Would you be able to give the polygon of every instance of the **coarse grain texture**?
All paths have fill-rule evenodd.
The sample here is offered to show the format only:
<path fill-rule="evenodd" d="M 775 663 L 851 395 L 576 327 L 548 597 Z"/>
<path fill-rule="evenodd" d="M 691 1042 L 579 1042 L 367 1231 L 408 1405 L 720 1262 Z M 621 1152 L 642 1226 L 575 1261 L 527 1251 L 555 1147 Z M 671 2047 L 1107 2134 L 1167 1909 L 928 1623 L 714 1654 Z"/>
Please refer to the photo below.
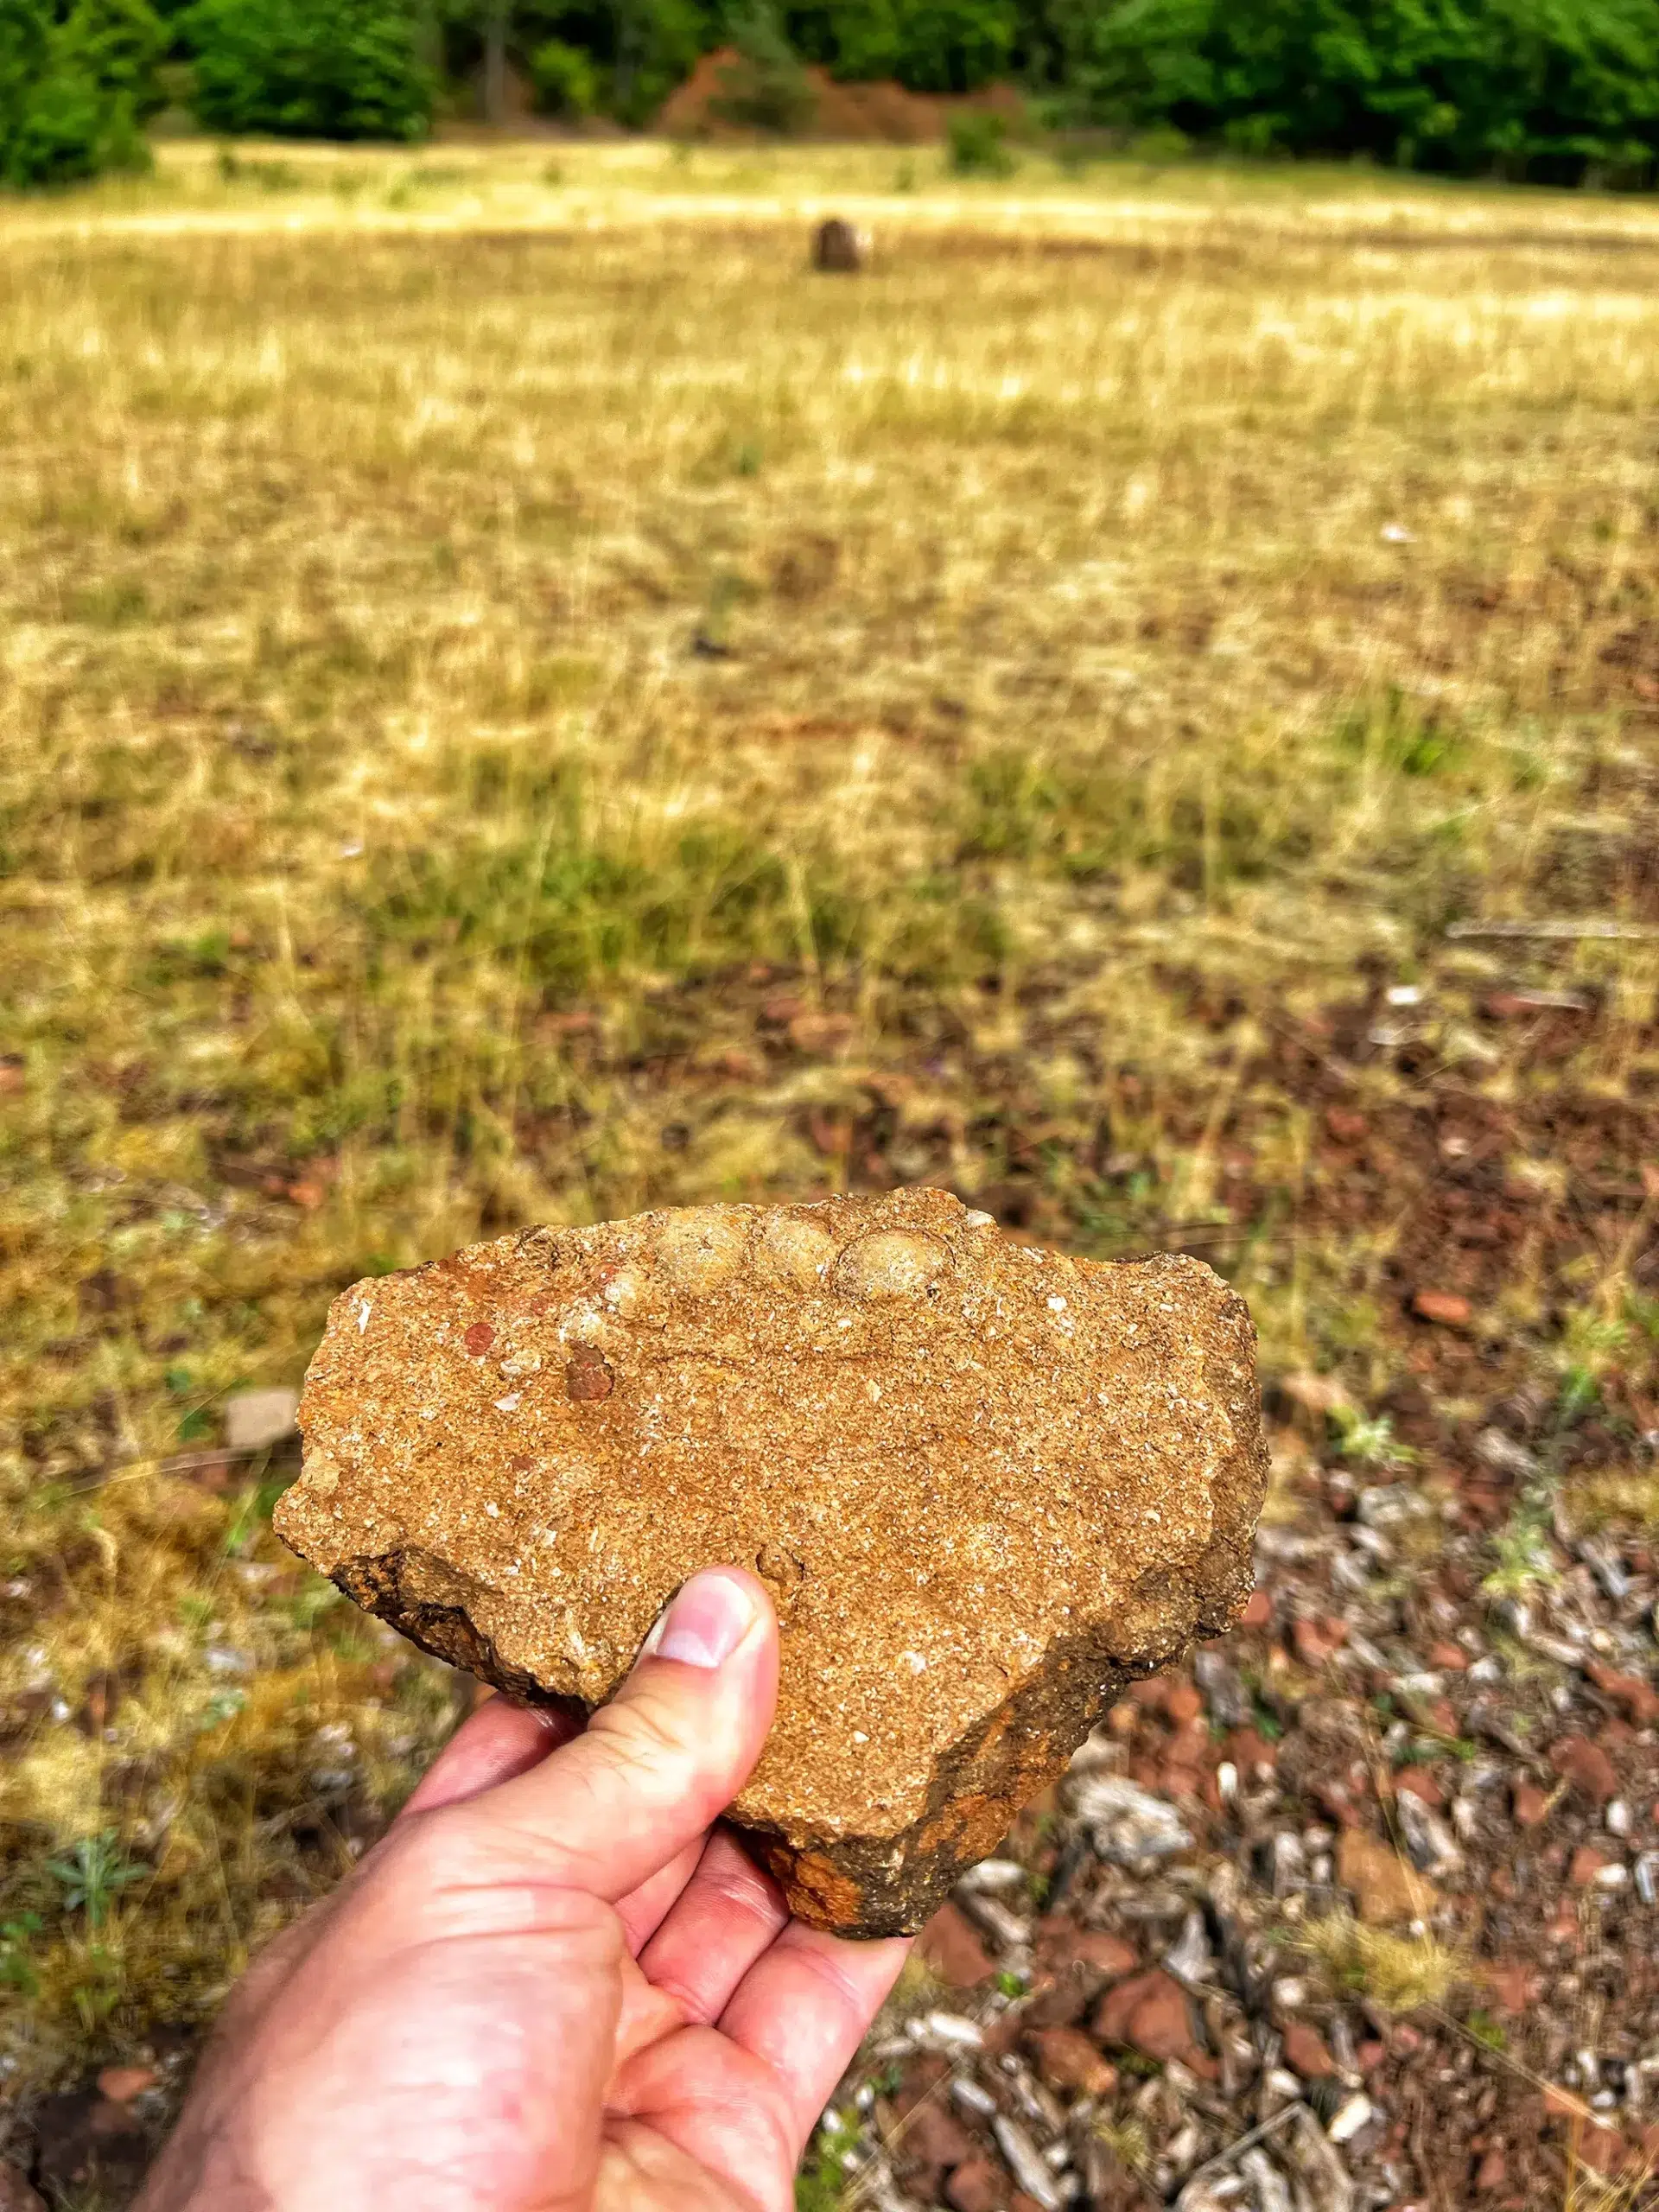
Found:
<path fill-rule="evenodd" d="M 529 1224 L 945 1184 L 1027 1240 L 1096 1260 L 1180 1249 L 1215 1265 L 1255 1319 L 1274 1456 L 1260 1624 L 1198 1658 L 1244 1655 L 1208 1726 L 1134 1712 L 1136 1777 L 1227 1839 L 1246 1917 L 1281 1929 L 1274 1854 L 1351 1812 L 1394 1764 L 1482 1783 L 1461 1889 L 1438 1874 L 1437 1942 L 1539 1965 L 1547 1993 L 1483 2041 L 1447 2024 L 1367 2076 L 1384 2141 L 1344 2147 L 1376 2201 L 1491 2210 L 1474 2139 L 1500 2135 L 1521 2202 L 1564 2204 L 1535 2088 L 1597 2051 L 1636 2143 L 1659 2013 L 1637 1874 L 1659 1793 L 1652 1744 L 1559 1655 L 1592 1621 L 1618 1674 L 1649 1675 L 1659 1478 L 1659 524 L 1654 475 L 1659 211 L 1649 197 L 1459 188 L 1347 170 L 1109 162 L 1070 174 L 1032 152 L 1006 185 L 947 180 L 929 153 L 637 144 L 378 149 L 167 146 L 155 176 L 0 208 L 0 2158 L 35 2157 L 29 2122 L 111 2064 L 156 2067 L 155 2131 L 232 1976 L 371 1847 L 472 1690 L 285 1554 L 267 1523 L 290 1462 L 228 1449 L 231 1399 L 298 1383 L 342 1289 Z M 1573 1794 L 1527 1827 L 1554 1795 L 1560 1696 L 1618 1766 L 1633 1828 L 1621 1843 Z M 1128 2070 L 1102 2126 L 1158 2161 L 1195 2112 Z M 843 282 L 810 268 L 811 230 L 833 213 L 874 233 L 871 268 Z M 1573 1890 L 1565 1870 L 1597 1838 L 1626 1861 L 1624 1889 Z M 1247 2135 L 1271 2094 L 1247 2067 L 1210 2145 Z M 1183 1899 L 1150 1944 L 1140 1890 L 1122 1901 L 1147 1971 L 1181 1933 Z M 1465 1301 L 1460 1325 L 1423 1318 L 1419 1291 Z M 1236 1785 L 1201 1818 L 1173 1783 Z"/>
<path fill-rule="evenodd" d="M 669 1596 L 700 1565 L 741 1563 L 769 1584 L 784 1631 L 778 1720 L 732 1815 L 808 1922 L 866 1936 L 917 1929 L 1063 1764 L 1122 1688 L 1232 1620 L 1250 1589 L 1249 1548 L 1267 1477 L 1246 1310 L 1203 1262 L 1172 1255 L 1115 1268 L 1014 1244 L 948 1192 L 922 1189 L 787 1209 L 709 1205 L 586 1229 L 529 1230 L 397 1276 L 365 1281 L 337 1300 L 306 1382 L 304 1471 L 276 1510 L 276 1531 L 315 1567 L 416 1641 L 508 1691 L 590 1709 L 613 1692 Z"/>

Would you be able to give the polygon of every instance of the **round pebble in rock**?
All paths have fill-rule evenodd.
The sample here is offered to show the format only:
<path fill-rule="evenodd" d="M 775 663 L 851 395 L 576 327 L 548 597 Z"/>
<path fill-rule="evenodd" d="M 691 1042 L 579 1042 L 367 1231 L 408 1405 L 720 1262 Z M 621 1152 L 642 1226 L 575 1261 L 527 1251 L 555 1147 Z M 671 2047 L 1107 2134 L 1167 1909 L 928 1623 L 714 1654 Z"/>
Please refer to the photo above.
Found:
<path fill-rule="evenodd" d="M 784 1214 L 769 1222 L 758 1244 L 757 1255 L 764 1273 L 778 1280 L 804 1288 L 810 1288 L 824 1281 L 837 1255 L 836 1241 L 823 1226 L 797 1216 Z"/>
<path fill-rule="evenodd" d="M 837 1287 L 852 1296 L 866 1299 L 906 1298 L 921 1295 L 940 1278 L 949 1263 L 949 1250 L 939 1240 L 924 1232 L 879 1231 L 855 1240 L 843 1255 L 836 1273 Z"/>
<path fill-rule="evenodd" d="M 749 1239 L 745 1217 L 734 1210 L 709 1207 L 668 1215 L 663 1223 L 658 1243 L 658 1263 L 665 1279 L 677 1289 L 693 1294 L 709 1293 L 731 1280 L 741 1267 Z"/>

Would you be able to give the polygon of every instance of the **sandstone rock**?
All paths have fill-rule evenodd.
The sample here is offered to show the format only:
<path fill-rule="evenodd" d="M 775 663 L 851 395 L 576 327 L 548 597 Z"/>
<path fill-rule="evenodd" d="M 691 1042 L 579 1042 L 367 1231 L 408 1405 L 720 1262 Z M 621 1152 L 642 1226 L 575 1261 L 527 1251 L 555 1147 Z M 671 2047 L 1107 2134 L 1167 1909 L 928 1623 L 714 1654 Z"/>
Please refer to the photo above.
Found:
<path fill-rule="evenodd" d="M 1579 1845 L 1573 1853 L 1568 1866 L 1567 1878 L 1573 1887 L 1580 1888 L 1591 1886 L 1606 1868 L 1617 1863 L 1610 1855 L 1592 1844 Z"/>
<path fill-rule="evenodd" d="M 1592 1681 L 1614 1703 L 1623 1707 L 1630 1721 L 1637 1726 L 1647 1726 L 1659 1720 L 1659 1692 L 1641 1676 L 1616 1670 L 1603 1662 L 1592 1658 L 1585 1662 L 1585 1671 Z"/>
<path fill-rule="evenodd" d="M 1007 2201 L 1007 2183 L 996 2165 L 982 2153 L 957 2166 L 945 2184 L 945 2197 L 955 2212 L 994 2212 Z"/>
<path fill-rule="evenodd" d="M 1283 2053 L 1287 2064 L 1305 2081 L 1326 2079 L 1337 2071 L 1331 2052 L 1318 2029 L 1306 2021 L 1291 2020 L 1283 2029 Z"/>
<path fill-rule="evenodd" d="M 1215 2063 L 1198 2044 L 1192 2024 L 1185 1993 L 1173 1977 L 1155 1968 L 1117 1985 L 1103 1998 L 1091 2022 L 1092 2032 L 1102 2044 L 1128 2047 L 1155 2060 L 1178 2060 L 1205 2079 L 1214 2078 Z"/>
<path fill-rule="evenodd" d="M 1554 1770 L 1599 1808 L 1618 1794 L 1617 1774 L 1605 1751 L 1580 1735 L 1572 1734 L 1560 1738 L 1549 1747 L 1548 1757 Z"/>
<path fill-rule="evenodd" d="M 919 1190 L 787 1208 L 714 1206 L 580 1230 L 531 1230 L 401 1275 L 367 1280 L 336 1300 L 305 1388 L 303 1471 L 276 1516 L 284 1540 L 351 1595 L 434 1651 L 518 1697 L 590 1710 L 617 1688 L 667 1597 L 702 1564 L 747 1564 L 769 1585 L 783 1627 L 782 1690 L 772 1737 L 731 1816 L 806 1921 L 865 1935 L 915 1929 L 1048 1782 L 1126 1685 L 1231 1623 L 1249 1590 L 1251 1536 L 1266 1478 L 1249 1321 L 1242 1302 L 1201 1262 L 1169 1255 L 1122 1267 L 1075 1262 L 1013 1243 L 945 1192 Z"/>
<path fill-rule="evenodd" d="M 1470 1300 L 1460 1294 L 1424 1287 L 1414 1292 L 1410 1302 L 1412 1313 L 1421 1319 L 1446 1327 L 1465 1327 L 1470 1323 L 1472 1310 Z"/>
<path fill-rule="evenodd" d="M 949 1902 L 930 1918 L 918 1937 L 918 1952 L 923 1962 L 938 1980 L 955 1988 L 970 1988 L 988 1980 L 996 1972 L 995 1961 L 976 1930 L 956 1904 Z"/>
<path fill-rule="evenodd" d="M 101 2094 L 116 2104 L 125 2106 L 157 2086 L 160 2077 L 152 2067 L 114 2065 L 105 2069 L 97 2076 L 97 2086 Z"/>
<path fill-rule="evenodd" d="M 1368 1925 L 1382 1926 L 1427 1917 L 1439 1898 L 1433 1885 L 1415 1872 L 1392 1847 L 1357 1827 L 1343 1830 L 1338 1847 L 1338 1878 L 1342 1886 L 1354 1895 L 1358 1918 Z"/>
<path fill-rule="evenodd" d="M 1067 2024 L 1034 2030 L 1029 2037 L 1041 2077 L 1051 2088 L 1077 2091 L 1097 2098 L 1110 2095 L 1116 2087 L 1117 2071 L 1084 2032 Z"/>
<path fill-rule="evenodd" d="M 1548 1816 L 1549 1800 L 1543 1790 L 1534 1783 L 1523 1780 L 1516 1783 L 1512 1789 L 1512 1816 L 1516 1825 L 1524 1828 L 1531 1828 L 1540 1825 Z"/>
<path fill-rule="evenodd" d="M 919 2170 L 928 2183 L 936 2183 L 938 2176 L 969 2160 L 979 2147 L 966 2128 L 934 2098 L 918 2101 L 904 2115 L 896 2137 L 900 2153 L 907 2166 Z"/>

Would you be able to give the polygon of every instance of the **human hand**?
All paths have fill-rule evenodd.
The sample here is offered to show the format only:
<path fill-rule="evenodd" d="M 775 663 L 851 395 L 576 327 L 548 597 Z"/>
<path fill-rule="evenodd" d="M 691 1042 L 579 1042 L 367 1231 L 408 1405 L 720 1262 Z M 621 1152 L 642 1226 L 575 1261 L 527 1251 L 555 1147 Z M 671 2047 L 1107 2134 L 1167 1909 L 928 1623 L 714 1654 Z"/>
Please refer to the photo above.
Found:
<path fill-rule="evenodd" d="M 457 1732 L 387 1834 L 340 1890 L 269 1947 L 233 1994 L 184 2111 L 133 2212 L 785 2212 L 805 2138 L 904 1959 L 905 1942 L 849 1943 L 791 1922 L 778 1889 L 715 1820 L 753 1768 L 771 1722 L 777 1688 L 777 1624 L 762 1585 L 721 1567 L 691 1577 L 658 1623 L 626 1685 L 584 1731 L 493 1699 Z"/>

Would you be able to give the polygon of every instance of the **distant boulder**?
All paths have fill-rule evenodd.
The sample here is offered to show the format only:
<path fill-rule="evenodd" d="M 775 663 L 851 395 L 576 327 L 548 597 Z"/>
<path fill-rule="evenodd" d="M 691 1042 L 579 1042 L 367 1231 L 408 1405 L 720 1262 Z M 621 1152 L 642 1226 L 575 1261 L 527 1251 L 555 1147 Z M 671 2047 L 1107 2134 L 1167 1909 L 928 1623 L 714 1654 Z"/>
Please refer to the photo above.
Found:
<path fill-rule="evenodd" d="M 818 271 L 829 273 L 859 273 L 869 264 L 873 242 L 869 232 L 841 218 L 829 218 L 820 224 L 813 235 L 812 265 Z"/>

